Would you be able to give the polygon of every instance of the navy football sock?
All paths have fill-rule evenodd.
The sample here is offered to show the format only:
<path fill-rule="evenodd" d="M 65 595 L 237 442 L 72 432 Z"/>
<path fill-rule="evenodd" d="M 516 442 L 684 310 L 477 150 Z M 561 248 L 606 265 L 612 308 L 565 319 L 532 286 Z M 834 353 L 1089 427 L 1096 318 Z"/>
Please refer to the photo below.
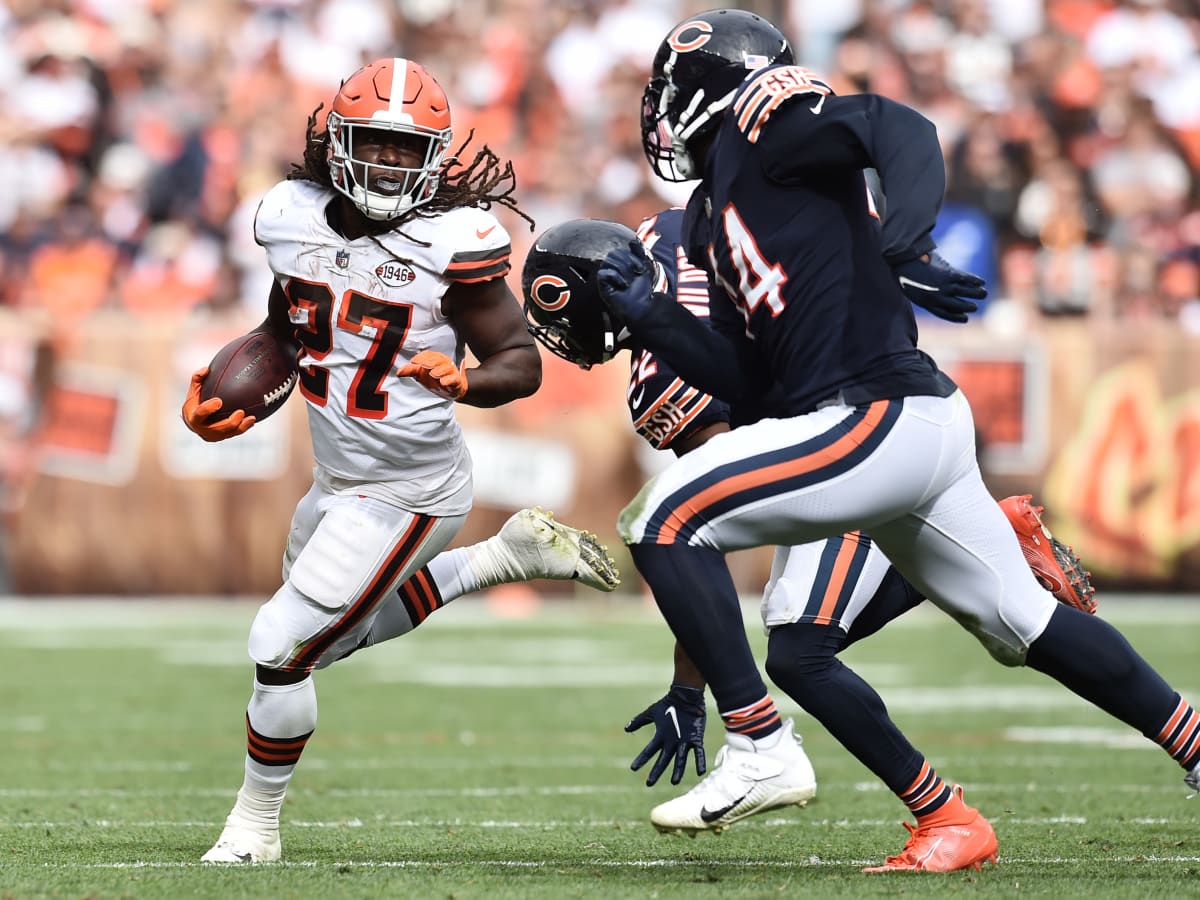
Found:
<path fill-rule="evenodd" d="M 1120 632 L 1103 620 L 1060 603 L 1045 630 L 1030 646 L 1026 659 L 1026 665 L 1055 679 L 1075 693 L 1154 740 L 1178 703 L 1178 695 L 1165 681 L 1132 647 Z"/>
<path fill-rule="evenodd" d="M 638 570 L 649 586 L 668 626 L 708 683 L 718 707 L 722 711 L 740 709 L 759 702 L 768 693 L 749 646 L 736 590 L 722 554 L 712 549 L 682 545 L 634 544 L 630 549 Z"/>
<path fill-rule="evenodd" d="M 925 766 L 925 759 L 890 719 L 884 701 L 871 686 L 834 656 L 845 646 L 846 636 L 838 627 L 806 623 L 780 626 L 771 630 L 768 647 L 767 672 L 772 681 L 826 728 L 832 736 L 878 777 L 895 793 L 904 797 L 912 792 Z M 938 801 L 921 812 L 930 813 L 949 797 L 947 793 L 932 798 Z M 931 799 L 922 793 L 922 803 Z"/>

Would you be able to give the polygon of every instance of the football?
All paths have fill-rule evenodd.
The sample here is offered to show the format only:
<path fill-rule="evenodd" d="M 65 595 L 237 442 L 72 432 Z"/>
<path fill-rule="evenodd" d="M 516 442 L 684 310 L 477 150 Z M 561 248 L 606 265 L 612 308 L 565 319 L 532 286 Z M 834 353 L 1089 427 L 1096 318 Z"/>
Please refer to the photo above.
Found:
<path fill-rule="evenodd" d="M 297 382 L 298 372 L 295 352 L 271 333 L 255 332 L 235 338 L 218 351 L 209 365 L 209 372 L 201 387 L 201 402 L 219 396 L 223 407 L 208 418 L 209 423 L 220 421 L 239 409 L 261 421 L 280 409 Z"/>

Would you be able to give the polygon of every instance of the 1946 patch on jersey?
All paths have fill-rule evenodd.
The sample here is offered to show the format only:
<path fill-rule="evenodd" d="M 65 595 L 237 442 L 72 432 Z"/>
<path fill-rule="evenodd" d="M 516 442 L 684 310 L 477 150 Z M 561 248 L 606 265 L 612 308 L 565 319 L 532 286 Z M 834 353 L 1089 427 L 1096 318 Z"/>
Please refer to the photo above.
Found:
<path fill-rule="evenodd" d="M 394 259 L 385 261 L 376 267 L 375 274 L 385 285 L 392 287 L 404 287 L 413 282 L 416 274 L 413 268 L 407 264 Z"/>

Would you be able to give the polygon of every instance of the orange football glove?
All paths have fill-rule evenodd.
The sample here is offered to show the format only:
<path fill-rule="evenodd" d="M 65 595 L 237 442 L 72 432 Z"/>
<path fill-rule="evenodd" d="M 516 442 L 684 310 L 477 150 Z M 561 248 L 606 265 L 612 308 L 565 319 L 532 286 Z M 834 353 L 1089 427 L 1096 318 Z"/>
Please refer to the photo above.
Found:
<path fill-rule="evenodd" d="M 422 350 L 415 355 L 410 362 L 400 367 L 397 372 L 398 376 L 414 378 L 430 391 L 449 400 L 459 400 L 467 393 L 468 386 L 464 360 L 461 367 L 455 365 L 452 359 L 439 351 L 429 350 Z"/>
<path fill-rule="evenodd" d="M 210 370 L 207 366 L 192 373 L 188 391 L 182 409 L 182 418 L 187 427 L 207 442 L 217 442 L 242 434 L 252 426 L 256 420 L 254 416 L 247 416 L 243 410 L 236 410 L 230 416 L 216 423 L 206 423 L 207 417 L 222 408 L 223 401 L 217 396 L 201 403 L 200 396 L 202 383 Z"/>

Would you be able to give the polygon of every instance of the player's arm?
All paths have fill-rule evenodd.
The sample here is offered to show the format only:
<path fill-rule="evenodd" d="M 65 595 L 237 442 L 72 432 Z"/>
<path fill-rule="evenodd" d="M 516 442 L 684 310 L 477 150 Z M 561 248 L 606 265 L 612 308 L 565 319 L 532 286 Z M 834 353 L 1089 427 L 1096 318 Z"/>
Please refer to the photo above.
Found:
<path fill-rule="evenodd" d="M 888 201 L 888 215 L 883 226 L 884 256 L 891 263 L 915 258 L 934 249 L 931 235 L 945 192 L 945 165 L 934 124 L 916 110 L 875 94 L 799 96 L 775 110 L 758 137 L 764 173 L 779 183 L 810 180 L 822 170 L 875 168 Z"/>
<path fill-rule="evenodd" d="M 612 313 L 629 328 L 639 344 L 661 358 L 688 384 L 730 403 L 737 403 L 747 398 L 750 386 L 742 374 L 743 367 L 737 363 L 744 350 L 738 342 L 710 328 L 677 303 L 669 294 L 653 292 L 653 275 L 642 253 L 635 249 L 618 248 L 609 253 L 597 276 L 601 297 Z"/>
<path fill-rule="evenodd" d="M 933 230 L 945 190 L 945 167 L 934 124 L 915 110 L 878 95 L 861 94 L 842 97 L 805 95 L 781 107 L 759 137 L 767 176 L 782 183 L 813 178 L 813 173 L 837 169 L 874 169 L 887 200 L 887 214 L 882 220 L 882 251 L 907 299 L 948 321 L 965 322 L 987 292 L 982 279 L 951 266 L 934 251 Z"/>
<path fill-rule="evenodd" d="M 443 306 L 456 330 L 481 365 L 466 371 L 466 393 L 457 398 L 458 402 L 480 407 L 493 407 L 534 394 L 541 384 L 541 360 L 534 341 L 528 330 L 518 302 L 502 276 L 481 282 L 456 282 L 448 289 Z"/>
<path fill-rule="evenodd" d="M 250 333 L 271 333 L 282 343 L 289 345 L 298 353 L 300 348 L 295 329 L 289 317 L 289 302 L 282 287 L 277 281 L 273 280 L 268 299 L 268 310 L 266 318 Z"/>
<path fill-rule="evenodd" d="M 218 442 L 242 434 L 256 423 L 255 417 L 246 415 L 244 410 L 236 410 L 217 422 L 208 422 L 209 417 L 222 409 L 223 401 L 216 396 L 202 402 L 200 396 L 203 384 L 209 373 L 210 367 L 206 366 L 192 373 L 181 413 L 183 421 L 188 428 L 207 442 Z M 289 302 L 279 282 L 273 281 L 268 300 L 268 313 L 263 322 L 249 333 L 271 333 L 285 345 L 290 345 L 297 353 L 299 348 L 294 329 L 288 316 Z"/>

